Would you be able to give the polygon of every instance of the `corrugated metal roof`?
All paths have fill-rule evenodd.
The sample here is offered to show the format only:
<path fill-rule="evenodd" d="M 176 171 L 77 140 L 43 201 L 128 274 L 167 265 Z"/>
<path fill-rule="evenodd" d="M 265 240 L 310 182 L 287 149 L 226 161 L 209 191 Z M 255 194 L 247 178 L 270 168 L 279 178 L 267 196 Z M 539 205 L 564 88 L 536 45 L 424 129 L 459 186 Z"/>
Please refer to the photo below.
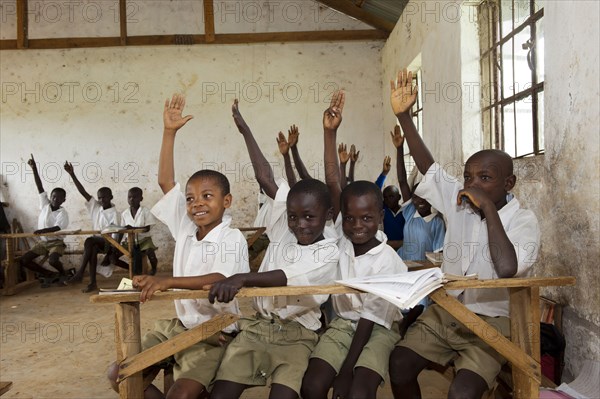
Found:
<path fill-rule="evenodd" d="M 380 18 L 396 23 L 409 0 L 366 0 L 362 3 L 361 8 L 365 11 Z M 360 1 L 355 1 L 355 3 L 360 3 Z"/>

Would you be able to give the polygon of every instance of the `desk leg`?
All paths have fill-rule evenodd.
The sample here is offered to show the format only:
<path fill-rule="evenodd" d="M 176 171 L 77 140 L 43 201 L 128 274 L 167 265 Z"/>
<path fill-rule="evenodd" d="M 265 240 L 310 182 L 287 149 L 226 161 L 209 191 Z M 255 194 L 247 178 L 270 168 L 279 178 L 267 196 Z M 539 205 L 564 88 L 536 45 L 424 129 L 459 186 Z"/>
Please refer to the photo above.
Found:
<path fill-rule="evenodd" d="M 134 262 L 133 255 L 133 249 L 135 237 L 135 233 L 128 233 L 128 250 L 130 255 L 129 258 L 129 279 L 133 279 Z"/>
<path fill-rule="evenodd" d="M 116 304 L 116 312 L 115 329 L 117 352 L 117 363 L 120 364 L 125 359 L 140 353 L 141 349 L 140 314 L 139 305 L 138 301 L 129 303 L 120 303 Z M 141 398 L 144 396 L 142 372 L 139 372 L 122 381 L 119 386 L 120 398 L 124 399 L 131 398 Z"/>
<path fill-rule="evenodd" d="M 538 368 L 540 361 L 540 316 L 539 293 L 539 287 L 510 288 L 510 308 L 511 330 L 511 340 L 520 347 L 537 362 Z M 539 384 L 535 381 L 531 379 L 517 368 L 513 366 L 512 370 L 513 380 L 513 397 L 517 399 L 539 398 Z"/>

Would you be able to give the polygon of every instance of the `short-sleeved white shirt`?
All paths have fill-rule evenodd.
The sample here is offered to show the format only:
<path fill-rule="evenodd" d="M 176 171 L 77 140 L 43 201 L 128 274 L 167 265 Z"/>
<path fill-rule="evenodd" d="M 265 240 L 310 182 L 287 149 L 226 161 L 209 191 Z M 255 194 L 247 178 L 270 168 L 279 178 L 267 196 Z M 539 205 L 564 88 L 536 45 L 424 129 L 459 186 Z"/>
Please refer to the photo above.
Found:
<path fill-rule="evenodd" d="M 382 231 L 378 231 L 376 237 L 381 243 L 364 254 L 355 257 L 353 243 L 342 233 L 339 242 L 340 254 L 339 271 L 341 280 L 366 276 L 404 273 L 408 271 L 407 267 L 391 246 L 387 245 L 387 236 Z M 339 317 L 356 322 L 361 318 L 369 320 L 390 329 L 393 322 L 401 319 L 401 312 L 396 306 L 381 298 L 369 293 L 363 294 L 341 294 L 332 296 L 333 308 Z M 341 231 L 341 217 L 338 217 L 337 229 Z"/>
<path fill-rule="evenodd" d="M 276 270 L 282 270 L 287 278 L 287 285 L 292 286 L 324 285 L 333 284 L 336 278 L 339 256 L 339 251 L 335 237 L 327 236 L 322 240 L 310 245 L 299 245 L 296 238 L 288 226 L 286 203 L 287 196 L 290 189 L 287 182 L 282 182 L 274 199 L 269 199 L 269 214 L 267 218 L 267 232 L 270 242 L 259 271 L 264 272 Z M 266 318 L 276 315 L 282 319 L 297 321 L 306 328 L 314 331 L 321 327 L 320 316 L 320 305 L 327 300 L 328 295 L 300 296 L 258 297 L 254 299 L 254 309 Z"/>
<path fill-rule="evenodd" d="M 198 241 L 196 237 L 197 227 L 189 217 L 186 208 L 185 197 L 180 190 L 180 185 L 176 184 L 152 209 L 154 216 L 167 225 L 176 242 L 173 263 L 173 277 L 182 277 L 201 276 L 213 273 L 219 273 L 226 277 L 239 273 L 249 273 L 247 242 L 243 234 L 237 229 L 230 228 L 231 216 L 223 216 L 222 222 L 211 230 L 202 240 Z M 240 314 L 237 300 L 227 303 L 218 303 L 212 304 L 206 299 L 187 299 L 185 300 L 175 300 L 175 306 L 178 317 L 187 328 L 192 328 L 224 312 Z M 232 325 L 223 330 L 229 332 L 234 331 L 236 327 Z"/>
<path fill-rule="evenodd" d="M 93 225 L 93 230 L 102 230 L 111 224 L 115 225 L 119 225 L 119 216 L 115 206 L 114 205 L 107 209 L 104 209 L 100 203 L 94 198 L 90 196 L 90 200 L 86 202 L 86 207 L 91 217 Z"/>
<path fill-rule="evenodd" d="M 457 178 L 448 175 L 439 164 L 434 163 L 427 172 L 422 182 L 416 190 L 416 194 L 428 200 L 432 205 L 446 216 L 448 222 L 444 244 L 444 257 L 442 268 L 443 272 L 461 275 L 476 273 L 480 279 L 499 279 L 491 259 L 486 218 L 482 220 L 479 214 L 474 212 L 470 206 L 457 206 L 457 194 L 464 186 Z M 498 211 L 499 216 L 508 238 L 514 245 L 518 263 L 518 269 L 515 276 L 525 276 L 537 258 L 540 240 L 540 232 L 537 218 L 532 211 L 520 208 L 519 201 L 510 194 L 507 197 L 507 204 Z M 501 316 L 509 317 L 508 304 L 508 289 L 468 289 L 463 291 L 457 290 L 448 292 L 463 302 L 466 307 L 476 313 L 492 317 Z"/>
<path fill-rule="evenodd" d="M 43 229 L 56 226 L 60 227 L 61 230 L 65 230 L 68 226 L 69 222 L 67 210 L 60 206 L 56 211 L 52 211 L 49 198 L 46 192 L 41 192 L 39 196 L 40 207 L 41 211 L 38 218 L 38 229 Z M 64 236 L 55 236 L 51 237 L 39 236 L 43 241 L 64 239 Z"/>
<path fill-rule="evenodd" d="M 152 214 L 149 209 L 141 205 L 136 214 L 134 218 L 131 213 L 131 209 L 129 208 L 122 212 L 121 217 L 121 222 L 123 226 L 129 225 L 133 227 L 140 227 L 151 226 L 157 223 L 156 218 Z M 151 236 L 150 232 L 145 232 L 143 233 L 138 233 L 137 235 L 139 239 Z"/>

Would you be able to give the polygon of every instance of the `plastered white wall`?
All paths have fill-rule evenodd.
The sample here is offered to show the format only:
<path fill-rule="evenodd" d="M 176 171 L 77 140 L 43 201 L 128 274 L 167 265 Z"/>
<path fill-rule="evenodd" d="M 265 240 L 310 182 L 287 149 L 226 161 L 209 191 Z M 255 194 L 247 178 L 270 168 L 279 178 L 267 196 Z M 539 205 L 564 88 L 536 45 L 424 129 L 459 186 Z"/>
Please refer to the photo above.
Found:
<path fill-rule="evenodd" d="M 577 279 L 577 286 L 542 290 L 544 294 L 566 305 L 564 327 L 567 340 L 566 375 L 578 375 L 586 359 L 600 359 L 600 288 L 597 261 L 600 257 L 599 232 L 600 199 L 599 142 L 599 85 L 598 74 L 599 58 L 598 1 L 545 1 L 543 27 L 545 34 L 545 155 L 515 161 L 515 170 L 518 180 L 515 192 L 523 206 L 533 210 L 538 217 L 542 233 L 542 244 L 539 259 L 533 269 L 537 276 L 574 275 Z M 478 105 L 469 100 L 479 93 L 468 93 L 477 79 L 478 72 L 474 62 L 477 37 L 476 19 L 473 7 L 469 2 L 460 3 L 462 11 L 460 21 L 451 13 L 457 3 L 448 1 L 411 1 L 383 49 L 382 60 L 383 80 L 387 81 L 398 69 L 408 65 L 421 52 L 424 85 L 432 90 L 432 94 L 424 97 L 423 137 L 435 158 L 448 168 L 460 173 L 460 166 L 474 152 L 484 147 L 478 114 Z M 384 83 L 382 93 L 384 108 L 384 127 L 392 126 L 394 118 L 389 109 L 389 85 Z M 460 102 L 444 95 L 444 86 L 458 82 L 463 90 Z M 433 87 L 442 88 L 436 102 Z M 390 154 L 393 145 L 386 140 L 385 149 Z"/>

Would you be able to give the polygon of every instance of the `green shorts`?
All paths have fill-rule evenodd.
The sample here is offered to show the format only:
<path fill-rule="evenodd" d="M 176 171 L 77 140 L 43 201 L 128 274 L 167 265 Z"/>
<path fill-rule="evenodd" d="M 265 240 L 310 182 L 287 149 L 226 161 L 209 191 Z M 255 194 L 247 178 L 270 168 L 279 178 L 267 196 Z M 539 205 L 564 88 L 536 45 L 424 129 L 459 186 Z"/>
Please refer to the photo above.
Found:
<path fill-rule="evenodd" d="M 140 240 L 139 238 L 138 243 L 142 252 L 147 250 L 150 249 L 154 250 L 158 249 L 155 245 L 152 240 L 152 237 L 146 237 L 141 239 Z M 122 242 L 122 246 L 127 249 L 128 247 L 128 241 L 126 240 Z"/>
<path fill-rule="evenodd" d="M 267 380 L 270 376 L 273 384 L 280 384 L 290 388 L 299 394 L 304 374 L 308 365 L 309 357 L 318 340 L 318 335 L 295 321 L 284 321 L 276 317 L 272 320 L 257 316 L 250 318 L 243 318 L 238 321 L 240 332 L 237 336 L 228 346 L 216 376 L 215 380 L 223 380 L 251 386 L 263 386 L 267 384 Z"/>
<path fill-rule="evenodd" d="M 403 340 L 399 342 L 398 346 L 406 347 L 423 357 L 438 364 L 445 365 L 453 360 L 457 371 L 463 369 L 469 370 L 481 376 L 487 383 L 488 387 L 492 388 L 496 377 L 506 360 L 492 348 L 465 326 L 438 305 L 434 304 L 427 309 L 409 328 Z M 506 317 L 491 317 L 478 315 L 485 321 L 493 327 L 484 333 L 491 339 L 500 335 L 510 338 L 510 319 Z"/>
<path fill-rule="evenodd" d="M 60 254 L 58 255 L 63 255 L 65 250 L 66 246 L 62 240 L 50 240 L 48 241 L 41 241 L 35 244 L 33 248 L 32 247 L 30 251 L 34 253 L 39 256 L 55 253 Z"/>
<path fill-rule="evenodd" d="M 335 370 L 337 374 L 346 358 L 355 333 L 355 323 L 349 320 L 343 319 L 338 317 L 331 322 L 325 333 L 321 336 L 318 344 L 310 358 L 319 358 L 331 365 Z M 356 363 L 355 368 L 360 367 L 364 367 L 378 373 L 384 380 L 388 372 L 389 362 L 389 357 L 400 337 L 397 323 L 393 323 L 391 330 L 375 323 L 369 340 L 364 347 Z"/>
<path fill-rule="evenodd" d="M 187 378 L 198 382 L 208 388 L 213 379 L 218 367 L 225 349 L 219 342 L 219 338 L 220 332 L 183 350 L 164 360 L 160 364 L 169 364 L 173 366 L 174 379 Z M 188 330 L 179 319 L 162 319 L 155 322 L 155 329 L 145 334 L 142 340 L 142 350 L 146 349 L 164 342 L 173 337 Z M 225 340 L 229 339 L 228 335 L 224 335 Z"/>

